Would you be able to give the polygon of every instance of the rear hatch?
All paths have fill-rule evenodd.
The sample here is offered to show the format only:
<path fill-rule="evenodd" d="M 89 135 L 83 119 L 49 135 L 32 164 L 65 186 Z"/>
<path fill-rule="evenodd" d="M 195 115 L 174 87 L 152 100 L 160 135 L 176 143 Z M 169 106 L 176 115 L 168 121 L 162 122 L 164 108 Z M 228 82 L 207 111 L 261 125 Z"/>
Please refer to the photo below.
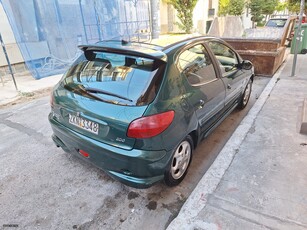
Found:
<path fill-rule="evenodd" d="M 85 51 L 71 67 L 63 77 L 61 81 L 54 90 L 53 95 L 53 108 L 54 118 L 59 122 L 75 132 L 81 133 L 85 136 L 110 145 L 126 149 L 132 149 L 136 139 L 126 137 L 127 130 L 130 122 L 143 115 L 147 107 L 155 98 L 160 87 L 165 67 L 165 62 L 155 58 L 145 57 L 95 50 Z"/>

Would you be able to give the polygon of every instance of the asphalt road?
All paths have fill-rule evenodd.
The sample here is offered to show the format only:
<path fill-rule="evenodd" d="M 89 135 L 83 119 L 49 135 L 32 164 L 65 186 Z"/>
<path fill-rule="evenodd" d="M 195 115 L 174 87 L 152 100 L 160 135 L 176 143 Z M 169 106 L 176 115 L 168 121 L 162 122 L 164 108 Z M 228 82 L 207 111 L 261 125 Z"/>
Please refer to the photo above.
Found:
<path fill-rule="evenodd" d="M 179 186 L 171 188 L 165 186 L 162 182 L 148 189 L 136 189 L 128 187 L 112 179 L 102 171 L 64 152 L 61 148 L 56 148 L 51 139 L 52 132 L 47 119 L 49 111 L 49 98 L 45 97 L 0 110 L 0 133 L 1 137 L 0 152 L 0 229 L 10 225 L 20 227 L 16 229 L 142 229 L 153 230 L 165 229 L 173 218 L 177 215 L 181 207 L 202 176 L 210 166 L 227 140 L 258 97 L 270 79 L 257 77 L 254 82 L 252 95 L 248 107 L 241 111 L 235 111 L 206 139 L 198 146 L 194 153 L 190 169 L 185 179 Z"/>

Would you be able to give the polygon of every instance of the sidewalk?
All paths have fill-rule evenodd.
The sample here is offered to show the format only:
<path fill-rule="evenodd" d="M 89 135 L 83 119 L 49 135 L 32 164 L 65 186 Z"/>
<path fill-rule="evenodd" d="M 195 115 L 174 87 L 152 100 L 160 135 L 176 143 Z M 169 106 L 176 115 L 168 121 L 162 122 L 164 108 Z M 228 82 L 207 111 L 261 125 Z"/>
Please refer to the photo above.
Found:
<path fill-rule="evenodd" d="M 168 227 L 168 230 L 177 229 L 290 229 L 307 229 L 307 135 L 299 134 L 297 125 L 300 107 L 307 96 L 307 55 L 298 55 L 296 77 L 290 77 L 293 63 L 293 55 L 289 55 L 285 63 L 270 81 L 260 97 L 226 144 L 215 161 L 186 201 L 178 215 Z"/>
<path fill-rule="evenodd" d="M 62 75 L 56 75 L 44 78 L 37 80 L 32 77 L 30 73 L 24 72 L 26 73 L 20 74 L 15 76 L 16 83 L 18 90 L 16 90 L 15 86 L 12 79 L 12 75 L 7 75 L 3 77 L 3 83 L 0 78 L 0 106 L 2 106 L 13 102 L 19 99 L 34 96 L 37 92 L 41 93 L 45 91 L 50 91 L 53 86 L 59 81 Z"/>

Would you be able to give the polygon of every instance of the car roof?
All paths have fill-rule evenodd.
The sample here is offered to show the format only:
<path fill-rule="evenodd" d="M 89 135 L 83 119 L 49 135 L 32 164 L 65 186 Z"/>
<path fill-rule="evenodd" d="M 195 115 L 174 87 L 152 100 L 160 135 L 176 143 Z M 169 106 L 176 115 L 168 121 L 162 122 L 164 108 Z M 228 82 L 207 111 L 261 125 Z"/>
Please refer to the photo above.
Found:
<path fill-rule="evenodd" d="M 189 38 L 188 38 L 184 40 L 179 41 L 175 43 L 169 44 L 171 45 L 165 46 L 162 51 L 166 53 L 175 52 L 180 49 L 184 46 L 195 43 L 196 42 L 212 41 L 213 40 L 218 41 L 222 43 L 224 43 L 226 42 L 221 39 L 216 37 L 210 36 L 197 36 Z"/>
<path fill-rule="evenodd" d="M 180 45 L 186 45 L 188 43 L 197 41 L 201 41 L 215 39 L 219 39 L 217 38 L 216 38 L 208 36 L 196 36 L 194 37 L 186 38 L 186 39 L 178 41 L 179 42 L 176 42 L 164 47 L 163 50 L 164 50 Z"/>
<path fill-rule="evenodd" d="M 286 21 L 288 18 L 271 18 L 268 20 L 282 20 Z"/>
<path fill-rule="evenodd" d="M 78 46 L 81 50 L 86 51 L 95 51 L 110 52 L 114 53 L 130 55 L 159 60 L 166 62 L 167 58 L 167 53 L 173 52 L 190 43 L 193 43 L 199 41 L 217 40 L 222 41 L 221 39 L 215 37 L 205 36 L 197 36 L 195 37 L 187 38 L 183 40 L 176 42 L 166 46 L 165 47 L 149 43 L 139 42 L 131 42 L 123 40 L 110 40 L 102 41 L 92 45 L 82 45 Z"/>

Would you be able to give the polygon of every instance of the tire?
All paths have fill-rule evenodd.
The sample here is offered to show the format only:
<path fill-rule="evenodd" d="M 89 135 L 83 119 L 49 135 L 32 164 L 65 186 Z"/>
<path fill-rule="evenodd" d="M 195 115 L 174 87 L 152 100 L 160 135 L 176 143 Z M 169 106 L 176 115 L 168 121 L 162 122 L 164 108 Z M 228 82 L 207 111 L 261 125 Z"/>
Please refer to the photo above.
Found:
<path fill-rule="evenodd" d="M 248 101 L 249 101 L 252 89 L 252 81 L 250 78 L 245 88 L 244 92 L 241 97 L 239 102 L 238 107 L 240 109 L 244 109 L 248 103 Z"/>
<path fill-rule="evenodd" d="M 181 141 L 174 151 L 168 168 L 165 172 L 164 179 L 166 185 L 171 186 L 175 186 L 177 185 L 183 180 L 187 173 L 189 165 L 190 165 L 192 158 L 193 146 L 193 142 L 192 137 L 188 135 L 183 141 Z"/>

